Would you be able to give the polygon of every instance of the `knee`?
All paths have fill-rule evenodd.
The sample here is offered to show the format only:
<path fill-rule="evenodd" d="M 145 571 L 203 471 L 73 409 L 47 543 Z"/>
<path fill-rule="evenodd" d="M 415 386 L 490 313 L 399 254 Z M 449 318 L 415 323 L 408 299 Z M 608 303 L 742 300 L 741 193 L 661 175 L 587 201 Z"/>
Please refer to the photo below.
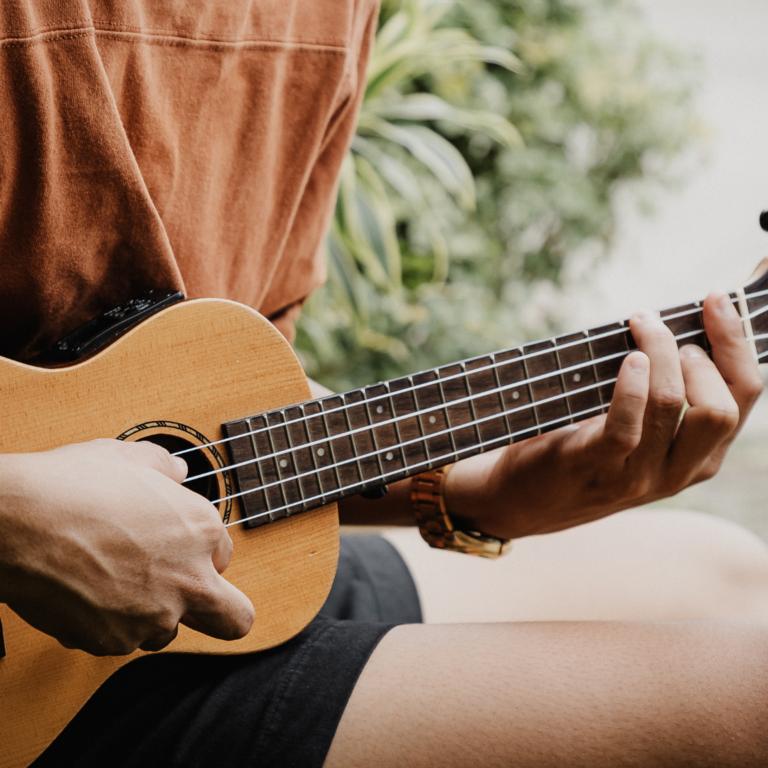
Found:
<path fill-rule="evenodd" d="M 710 604 L 713 618 L 742 619 L 768 625 L 768 546 L 756 535 L 742 526 L 715 516 L 696 512 L 681 511 L 672 513 L 680 527 L 686 545 L 680 555 L 690 559 L 689 568 L 696 574 Z"/>

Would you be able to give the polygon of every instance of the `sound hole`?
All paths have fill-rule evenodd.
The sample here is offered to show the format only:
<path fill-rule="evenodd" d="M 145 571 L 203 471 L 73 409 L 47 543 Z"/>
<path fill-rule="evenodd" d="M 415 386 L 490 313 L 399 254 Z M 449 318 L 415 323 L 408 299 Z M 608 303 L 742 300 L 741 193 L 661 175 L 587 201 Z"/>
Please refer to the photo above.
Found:
<path fill-rule="evenodd" d="M 210 471 L 217 468 L 213 465 L 205 451 L 201 450 L 194 450 L 182 455 L 188 466 L 187 477 L 193 477 Z M 215 501 L 221 496 L 217 474 L 184 483 L 186 487 L 211 501 Z M 139 441 L 148 441 L 161 446 L 171 453 L 175 453 L 195 446 L 195 444 L 177 435 L 163 434 L 155 434 L 150 436 L 140 438 Z"/>

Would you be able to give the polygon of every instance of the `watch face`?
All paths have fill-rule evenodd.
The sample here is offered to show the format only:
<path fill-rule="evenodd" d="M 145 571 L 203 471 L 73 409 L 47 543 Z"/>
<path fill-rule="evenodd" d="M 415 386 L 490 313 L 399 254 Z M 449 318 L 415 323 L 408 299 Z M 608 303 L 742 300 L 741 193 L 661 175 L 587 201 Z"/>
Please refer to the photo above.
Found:
<path fill-rule="evenodd" d="M 471 531 L 462 531 L 456 530 L 453 532 L 454 546 L 449 545 L 446 547 L 469 554 L 490 558 L 498 558 L 510 549 L 511 541 L 506 541 L 477 532 Z"/>

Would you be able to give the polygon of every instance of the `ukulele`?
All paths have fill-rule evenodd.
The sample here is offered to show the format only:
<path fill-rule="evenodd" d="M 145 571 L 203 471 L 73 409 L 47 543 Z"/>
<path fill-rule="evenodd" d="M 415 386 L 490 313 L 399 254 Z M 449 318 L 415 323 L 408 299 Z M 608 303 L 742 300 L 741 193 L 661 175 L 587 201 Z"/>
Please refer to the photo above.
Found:
<path fill-rule="evenodd" d="M 231 642 L 216 640 L 183 626 L 166 651 L 205 654 L 238 654 L 269 648 L 288 640 L 310 622 L 325 601 L 334 577 L 339 543 L 338 501 L 351 494 L 379 494 L 388 483 L 606 412 L 620 365 L 634 345 L 627 322 L 620 322 L 458 362 L 336 395 L 311 399 L 306 377 L 291 347 L 270 323 L 250 308 L 225 300 L 184 300 L 174 294 L 130 302 L 56 345 L 56 367 L 37 367 L 0 358 L 0 388 L 3 410 L 0 451 L 38 451 L 98 437 L 154 441 L 188 461 L 187 486 L 213 502 L 232 535 L 235 551 L 225 576 L 253 600 L 257 619 L 247 637 Z M 65 647 L 27 624 L 1 604 L 2 640 L 0 644 L 0 768 L 23 767 L 41 753 L 96 690 L 116 670 L 145 652 L 119 657 L 96 657 Z M 743 322 L 746 340 L 759 361 L 768 361 L 768 274 L 764 274 L 748 286 L 729 295 Z M 703 327 L 701 301 L 660 312 L 679 343 L 695 343 L 710 349 Z"/>

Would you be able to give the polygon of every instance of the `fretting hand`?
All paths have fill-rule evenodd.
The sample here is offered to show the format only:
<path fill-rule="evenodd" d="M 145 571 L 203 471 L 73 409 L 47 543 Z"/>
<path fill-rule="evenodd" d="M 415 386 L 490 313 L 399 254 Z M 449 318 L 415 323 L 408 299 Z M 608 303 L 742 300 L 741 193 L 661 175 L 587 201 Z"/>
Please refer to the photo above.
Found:
<path fill-rule="evenodd" d="M 631 320 L 631 330 L 639 350 L 630 354 L 621 368 L 608 414 L 509 447 L 460 462 L 451 470 L 446 486 L 446 500 L 451 513 L 469 527 L 506 538 L 551 532 L 594 520 L 624 509 L 672 495 L 690 485 L 712 477 L 718 470 L 727 449 L 763 389 L 755 361 L 744 337 L 740 319 L 727 295 L 711 295 L 704 303 L 704 323 L 712 348 L 712 360 L 698 347 L 689 344 L 678 351 L 673 335 L 655 315 L 639 314 Z"/>
<path fill-rule="evenodd" d="M 249 599 L 221 576 L 231 557 L 232 543 L 214 506 L 180 484 L 186 475 L 185 463 L 151 443 L 126 443 L 114 440 L 98 440 L 40 453 L 0 456 L 0 515 L 4 537 L 0 545 L 0 598 L 30 624 L 58 639 L 62 644 L 98 655 L 130 653 L 136 649 L 158 650 L 174 639 L 180 622 L 215 637 L 233 640 L 249 632 L 254 612 Z"/>

